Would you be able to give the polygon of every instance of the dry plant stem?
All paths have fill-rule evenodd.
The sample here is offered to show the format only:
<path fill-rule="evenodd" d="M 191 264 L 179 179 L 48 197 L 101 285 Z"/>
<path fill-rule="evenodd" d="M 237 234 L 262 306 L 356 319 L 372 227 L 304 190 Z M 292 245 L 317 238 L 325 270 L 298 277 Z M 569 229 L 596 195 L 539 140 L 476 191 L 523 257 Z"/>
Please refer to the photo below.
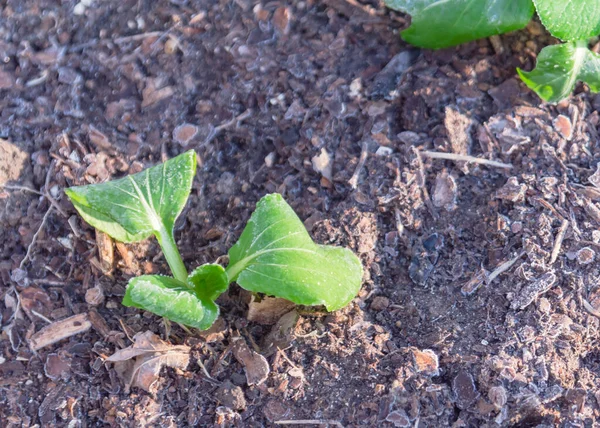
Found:
<path fill-rule="evenodd" d="M 33 193 L 37 195 L 43 196 L 44 195 L 40 192 L 34 189 L 25 186 L 15 185 L 8 185 L 4 184 L 6 185 L 2 185 L 2 188 L 9 190 L 22 191 Z"/>
<path fill-rule="evenodd" d="M 338 421 L 331 420 L 311 419 L 307 419 L 303 420 L 281 420 L 273 422 L 278 425 L 322 425 L 324 424 L 337 426 L 343 428 L 343 425 Z"/>
<path fill-rule="evenodd" d="M 569 226 L 569 221 L 563 218 L 562 223 L 556 236 L 555 241 L 551 255 L 550 261 L 550 265 L 554 264 L 556 261 L 562 246 L 563 241 L 567 230 Z"/>
<path fill-rule="evenodd" d="M 513 266 L 525 253 L 523 250 L 522 252 L 518 254 L 515 258 L 511 259 L 506 262 L 503 263 L 494 269 L 489 275 L 487 279 L 487 283 L 489 284 L 496 278 L 500 275 L 505 272 Z"/>
<path fill-rule="evenodd" d="M 209 143 L 220 134 L 220 132 L 231 127 L 248 118 L 251 116 L 252 112 L 251 110 L 247 110 L 230 120 L 214 128 L 212 132 L 208 135 L 206 139 L 204 140 L 203 145 L 205 145 Z"/>
<path fill-rule="evenodd" d="M 557 217 L 563 222 L 566 221 L 564 215 L 559 212 L 558 211 L 558 210 L 545 200 L 541 198 L 536 198 L 535 200 L 542 205 L 551 211 Z"/>
<path fill-rule="evenodd" d="M 475 157 L 467 155 L 460 155 L 449 153 L 438 152 L 430 151 L 421 151 L 420 153 L 425 156 L 434 159 L 442 159 L 456 161 L 463 161 L 481 164 L 500 168 L 509 169 L 513 168 L 513 165 L 485 159 Z"/>
<path fill-rule="evenodd" d="M 52 211 L 54 207 L 55 206 L 51 205 L 46 212 L 38 229 L 33 236 L 32 240 L 27 249 L 25 257 L 24 257 L 19 266 L 20 269 L 22 269 L 29 258 L 32 250 L 38 237 L 46 222 L 49 215 Z"/>
<path fill-rule="evenodd" d="M 92 47 L 97 45 L 101 45 L 109 43 L 114 43 L 118 44 L 142 40 L 153 37 L 160 37 L 166 31 L 152 31 L 154 32 L 149 32 L 127 36 L 111 39 L 95 39 L 88 42 L 73 46 L 67 50 L 71 53 L 84 50 L 87 48 Z"/>
<path fill-rule="evenodd" d="M 412 149 L 416 157 L 418 165 L 418 171 L 416 175 L 418 184 L 422 192 L 425 203 L 434 219 L 438 218 L 437 212 L 432 204 L 430 196 L 427 188 L 426 183 L 425 176 L 426 178 L 423 162 L 421 156 L 421 152 L 413 147 Z"/>
<path fill-rule="evenodd" d="M 365 140 L 361 147 L 361 151 L 358 163 L 356 168 L 352 176 L 348 181 L 348 183 L 354 191 L 357 188 L 359 176 L 362 169 L 363 168 L 368 156 L 368 144 Z"/>
<path fill-rule="evenodd" d="M 586 299 L 582 299 L 582 303 L 585 309 L 591 314 L 599 318 L 600 318 L 600 311 L 595 309 Z"/>

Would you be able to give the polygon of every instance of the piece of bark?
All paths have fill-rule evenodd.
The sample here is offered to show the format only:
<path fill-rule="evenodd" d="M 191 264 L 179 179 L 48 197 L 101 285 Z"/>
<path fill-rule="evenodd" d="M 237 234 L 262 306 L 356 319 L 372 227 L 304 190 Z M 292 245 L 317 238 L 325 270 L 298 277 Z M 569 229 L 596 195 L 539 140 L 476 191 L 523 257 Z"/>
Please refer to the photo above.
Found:
<path fill-rule="evenodd" d="M 77 334 L 83 333 L 89 330 L 92 326 L 87 313 L 82 313 L 53 323 L 43 328 L 39 331 L 33 334 L 29 340 L 30 348 L 34 351 L 36 351 L 50 345 Z"/>

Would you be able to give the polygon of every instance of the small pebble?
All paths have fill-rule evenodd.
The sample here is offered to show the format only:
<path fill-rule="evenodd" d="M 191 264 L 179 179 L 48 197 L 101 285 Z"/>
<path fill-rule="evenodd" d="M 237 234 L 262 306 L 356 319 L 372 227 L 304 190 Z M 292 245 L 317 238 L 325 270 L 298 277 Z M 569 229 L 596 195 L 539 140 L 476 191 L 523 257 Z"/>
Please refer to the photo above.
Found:
<path fill-rule="evenodd" d="M 377 150 L 376 151 L 376 155 L 379 156 L 388 156 L 392 154 L 394 150 L 389 147 L 383 146 L 379 146 Z"/>
<path fill-rule="evenodd" d="M 572 126 L 571 122 L 569 118 L 563 115 L 558 115 L 553 121 L 553 125 L 555 129 L 561 136 L 567 140 L 570 140 L 572 137 Z"/>
<path fill-rule="evenodd" d="M 413 350 L 412 352 L 416 371 L 423 374 L 427 376 L 439 376 L 439 360 L 437 355 L 431 350 L 427 349 L 422 351 L 418 350 Z"/>
<path fill-rule="evenodd" d="M 87 303 L 92 306 L 98 306 L 102 304 L 104 302 L 105 298 L 104 294 L 101 288 L 97 286 L 92 288 L 91 288 L 86 291 L 85 296 L 86 303 Z"/>
<path fill-rule="evenodd" d="M 490 401 L 494 406 L 498 408 L 502 408 L 507 402 L 507 394 L 506 389 L 502 386 L 496 386 L 489 389 L 488 393 L 488 397 Z"/>
<path fill-rule="evenodd" d="M 184 123 L 176 127 L 173 133 L 173 139 L 178 143 L 185 147 L 194 139 L 198 133 L 198 127 L 194 125 L 188 123 Z"/>
<path fill-rule="evenodd" d="M 456 397 L 457 406 L 461 409 L 466 409 L 472 406 L 476 402 L 480 395 L 475 385 L 472 375 L 468 372 L 464 370 L 461 370 L 454 379 L 452 384 L 452 388 Z"/>
<path fill-rule="evenodd" d="M 589 247 L 583 247 L 585 248 L 581 248 L 577 253 L 576 256 L 578 263 L 582 265 L 586 265 L 592 263 L 595 259 L 595 251 Z"/>
<path fill-rule="evenodd" d="M 371 309 L 375 311 L 382 311 L 388 308 L 390 304 L 390 302 L 388 298 L 384 296 L 378 296 L 374 297 L 372 302 L 370 306 Z"/>
<path fill-rule="evenodd" d="M 275 152 L 271 152 L 264 158 L 265 165 L 267 168 L 271 168 L 274 164 L 276 155 Z"/>
<path fill-rule="evenodd" d="M 386 422 L 390 422 L 396 427 L 408 427 L 412 425 L 408 416 L 404 410 L 396 410 L 391 412 L 390 412 L 386 418 Z"/>

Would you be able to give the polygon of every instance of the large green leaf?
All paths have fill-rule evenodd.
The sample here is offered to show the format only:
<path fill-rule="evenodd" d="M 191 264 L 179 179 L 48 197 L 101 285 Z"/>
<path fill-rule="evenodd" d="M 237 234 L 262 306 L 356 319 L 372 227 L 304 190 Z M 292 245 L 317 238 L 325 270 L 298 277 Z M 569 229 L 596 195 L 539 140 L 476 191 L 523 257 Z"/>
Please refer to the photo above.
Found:
<path fill-rule="evenodd" d="M 537 12 L 543 24 L 552 35 L 564 41 L 574 41 L 586 39 L 597 36 L 600 32 L 600 1 L 596 0 L 533 0 L 535 4 Z"/>
<path fill-rule="evenodd" d="M 391 8 L 396 9 L 411 15 L 411 26 L 401 34 L 405 41 L 413 45 L 431 49 L 443 48 L 490 36 L 520 29 L 526 26 L 533 14 L 534 10 L 532 0 L 385 0 L 386 5 Z"/>
<path fill-rule="evenodd" d="M 226 270 L 229 281 L 235 281 L 245 289 L 283 298 L 302 305 L 325 305 L 328 310 L 335 310 L 345 306 L 359 291 L 362 278 L 362 266 L 359 259 L 348 249 L 330 246 L 318 245 L 313 242 L 301 221 L 290 207 L 278 193 L 264 196 L 259 202 L 239 240 L 229 251 L 229 264 Z"/>
<path fill-rule="evenodd" d="M 149 168 L 139 173 L 120 179 L 103 183 L 69 188 L 65 190 L 75 207 L 89 224 L 123 242 L 133 242 L 141 240 L 162 229 L 172 230 L 175 220 L 182 210 L 189 195 L 196 167 L 195 152 L 189 151 L 183 154 L 154 167 Z"/>
<path fill-rule="evenodd" d="M 538 56 L 536 66 L 532 71 L 528 72 L 517 70 L 523 82 L 543 99 L 550 102 L 557 102 L 569 96 L 578 80 L 587 83 L 592 92 L 600 92 L 600 56 L 588 50 L 586 42 L 570 42 L 562 44 L 545 47 Z"/>
<path fill-rule="evenodd" d="M 122 242 L 135 242 L 146 238 L 153 234 L 157 237 L 169 264 L 176 278 L 183 281 L 188 276 L 176 248 L 172 234 L 175 221 L 185 205 L 191 189 L 196 167 L 196 152 L 192 150 L 154 167 L 149 168 L 139 173 L 120 179 L 103 183 L 70 188 L 64 190 L 80 214 L 89 224 Z"/>
<path fill-rule="evenodd" d="M 129 281 L 123 301 L 123 305 L 135 307 L 149 311 L 179 323 L 204 330 L 209 328 L 219 315 L 219 309 L 214 300 L 227 289 L 228 279 L 222 266 L 214 264 L 208 264 L 198 268 L 188 277 L 187 284 L 170 277 L 155 275 L 147 275 L 133 278 Z"/>

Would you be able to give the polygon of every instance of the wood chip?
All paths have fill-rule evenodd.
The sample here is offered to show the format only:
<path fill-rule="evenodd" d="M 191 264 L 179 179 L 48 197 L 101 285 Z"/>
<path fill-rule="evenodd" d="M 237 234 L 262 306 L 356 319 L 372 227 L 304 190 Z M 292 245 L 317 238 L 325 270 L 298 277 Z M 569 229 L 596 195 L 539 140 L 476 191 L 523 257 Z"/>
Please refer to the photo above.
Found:
<path fill-rule="evenodd" d="M 511 304 L 511 308 L 522 310 L 528 306 L 540 295 L 546 292 L 552 288 L 556 282 L 557 276 L 552 272 L 547 272 L 535 280 L 525 285 Z"/>
<path fill-rule="evenodd" d="M 111 237 L 105 233 L 96 230 L 96 242 L 98 249 L 98 253 L 101 266 L 104 274 L 108 273 L 112 270 L 114 263 L 114 248 L 113 241 Z"/>
<path fill-rule="evenodd" d="M 266 380 L 270 372 L 270 367 L 265 357 L 250 349 L 245 340 L 240 336 L 233 338 L 234 344 L 232 350 L 234 355 L 238 362 L 244 366 L 246 375 L 247 383 L 250 386 L 255 385 L 259 385 Z"/>
<path fill-rule="evenodd" d="M 82 313 L 53 323 L 43 328 L 39 331 L 33 334 L 29 341 L 30 348 L 34 351 L 38 350 L 72 336 L 83 333 L 89 330 L 92 326 L 87 313 Z"/>

